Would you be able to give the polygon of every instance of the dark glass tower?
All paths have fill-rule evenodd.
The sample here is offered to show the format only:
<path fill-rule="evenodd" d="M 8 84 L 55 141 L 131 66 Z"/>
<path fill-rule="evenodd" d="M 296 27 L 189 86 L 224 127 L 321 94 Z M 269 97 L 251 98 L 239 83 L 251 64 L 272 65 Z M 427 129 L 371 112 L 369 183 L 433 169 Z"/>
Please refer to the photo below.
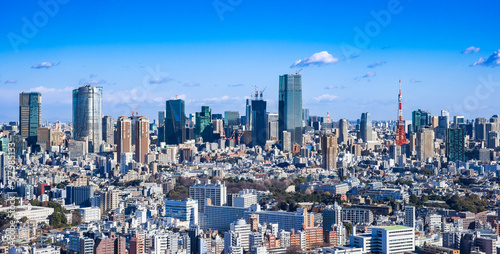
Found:
<path fill-rule="evenodd" d="M 412 122 L 413 132 L 417 132 L 421 129 L 426 127 L 431 126 L 432 122 L 432 117 L 430 113 L 429 112 L 418 109 L 417 111 L 413 111 L 412 114 Z"/>
<path fill-rule="evenodd" d="M 362 113 L 360 121 L 360 135 L 361 139 L 365 142 L 373 140 L 372 139 L 372 122 L 370 113 L 366 112 L 367 113 Z"/>
<path fill-rule="evenodd" d="M 291 74 L 279 75 L 279 136 L 281 141 L 283 141 L 283 131 L 287 131 L 291 133 L 291 143 L 292 145 L 296 143 L 302 146 L 302 88 L 301 75 L 299 74 L 293 75 Z"/>
<path fill-rule="evenodd" d="M 252 132 L 252 142 L 253 146 L 257 145 L 263 147 L 265 146 L 267 138 L 266 125 L 266 101 L 261 99 L 256 99 L 252 101 L 252 117 L 253 121 Z"/>
<path fill-rule="evenodd" d="M 202 112 L 196 112 L 196 127 L 195 131 L 196 137 L 202 137 L 204 142 L 210 142 L 212 141 L 213 129 L 213 125 L 211 121 L 211 111 L 209 107 L 207 106 L 202 106 L 201 111 Z"/>
<path fill-rule="evenodd" d="M 19 96 L 19 119 L 21 136 L 26 139 L 29 146 L 36 144 L 37 140 L 37 132 L 39 127 L 41 127 L 41 94 L 36 92 L 26 93 L 22 92 Z"/>
<path fill-rule="evenodd" d="M 448 161 L 465 161 L 465 130 L 461 128 L 448 128 L 446 131 L 446 155 L 448 159 Z"/>
<path fill-rule="evenodd" d="M 185 102 L 179 98 L 175 100 L 170 100 L 166 101 L 165 124 L 165 142 L 168 144 L 183 144 L 186 140 L 186 129 L 185 124 L 186 120 L 185 111 Z"/>

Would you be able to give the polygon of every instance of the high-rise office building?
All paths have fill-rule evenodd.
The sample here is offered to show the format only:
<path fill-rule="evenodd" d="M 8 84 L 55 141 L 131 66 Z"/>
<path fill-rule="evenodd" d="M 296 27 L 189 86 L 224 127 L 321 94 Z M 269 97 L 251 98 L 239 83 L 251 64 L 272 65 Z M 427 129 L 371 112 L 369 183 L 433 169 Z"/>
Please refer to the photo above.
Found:
<path fill-rule="evenodd" d="M 366 112 L 367 113 L 362 113 L 360 121 L 360 138 L 365 142 L 372 141 L 372 122 L 370 113 Z"/>
<path fill-rule="evenodd" d="M 200 212 L 204 212 L 205 203 L 206 199 L 210 199 L 212 205 L 217 206 L 221 206 L 226 204 L 227 198 L 226 191 L 226 187 L 223 182 L 217 181 L 213 184 L 208 180 L 206 180 L 206 183 L 201 183 L 198 179 L 194 185 L 189 188 L 189 196 L 193 199 L 198 201 L 198 208 Z"/>
<path fill-rule="evenodd" d="M 343 224 L 342 217 L 342 207 L 340 206 L 335 202 L 334 206 L 330 205 L 325 207 L 323 211 L 323 231 L 331 231 L 333 227 L 334 226 Z"/>
<path fill-rule="evenodd" d="M 28 146 L 36 144 L 37 140 L 37 130 L 41 125 L 41 94 L 37 92 L 25 93 L 24 92 L 19 94 L 19 115 L 20 133 L 23 138 L 27 140 Z"/>
<path fill-rule="evenodd" d="M 114 121 L 113 117 L 109 116 L 104 116 L 102 122 L 103 137 L 104 141 L 108 144 L 114 144 Z"/>
<path fill-rule="evenodd" d="M 237 126 L 240 124 L 240 119 L 239 112 L 237 111 L 225 111 L 224 114 L 224 127 Z"/>
<path fill-rule="evenodd" d="M 327 170 L 331 170 L 336 169 L 337 151 L 338 146 L 337 141 L 337 136 L 334 134 L 324 134 L 321 138 L 322 163 L 324 169 Z"/>
<path fill-rule="evenodd" d="M 170 100 L 166 101 L 165 126 L 165 142 L 168 144 L 183 144 L 186 140 L 186 125 L 185 104 L 184 100 L 177 99 L 175 100 Z"/>
<path fill-rule="evenodd" d="M 418 132 L 420 129 L 431 126 L 432 122 L 432 117 L 430 113 L 429 112 L 419 109 L 417 110 L 412 112 L 412 122 L 413 132 Z"/>
<path fill-rule="evenodd" d="M 417 159 L 421 161 L 427 160 L 428 158 L 432 158 L 434 155 L 434 132 L 432 129 L 426 128 L 422 128 L 417 132 L 416 139 L 416 143 Z"/>
<path fill-rule="evenodd" d="M 128 153 L 132 152 L 131 122 L 130 118 L 123 116 L 122 116 L 118 118 L 117 125 L 117 162 L 120 164 L 121 160 L 122 153 Z"/>
<path fill-rule="evenodd" d="M 202 137 L 204 142 L 208 142 L 212 141 L 213 130 L 213 126 L 211 120 L 211 109 L 207 106 L 202 106 L 201 111 L 202 112 L 196 112 L 196 124 L 195 133 L 197 137 Z"/>
<path fill-rule="evenodd" d="M 91 85 L 87 85 L 73 90 L 73 139 L 78 140 L 85 137 L 88 137 L 88 149 L 90 153 L 100 152 L 99 151 L 102 141 L 102 89 Z"/>
<path fill-rule="evenodd" d="M 135 144 L 135 161 L 140 163 L 144 163 L 145 161 L 145 156 L 149 151 L 149 119 L 143 116 L 141 116 L 137 118 L 136 126 L 136 130 L 134 134 Z"/>
<path fill-rule="evenodd" d="M 405 226 L 413 228 L 415 228 L 415 220 L 416 222 L 415 215 L 415 207 L 413 206 L 408 205 L 406 206 L 405 207 L 405 215 L 404 222 Z"/>
<path fill-rule="evenodd" d="M 257 145 L 263 147 L 265 146 L 267 138 L 266 117 L 266 101 L 262 100 L 262 96 L 259 98 L 255 98 L 252 102 L 252 117 L 253 121 L 252 126 L 252 141 L 253 147 Z"/>
<path fill-rule="evenodd" d="M 309 109 L 303 109 L 302 114 L 303 123 L 303 127 L 308 126 L 309 126 L 309 119 L 310 121 L 309 114 Z"/>
<path fill-rule="evenodd" d="M 270 140 L 278 140 L 279 136 L 278 130 L 279 132 L 278 120 L 279 122 L 278 114 L 276 113 L 268 113 L 267 116 L 267 139 Z"/>
<path fill-rule="evenodd" d="M 165 217 L 170 217 L 179 219 L 183 221 L 186 221 L 190 223 L 190 225 L 198 225 L 198 201 L 191 199 L 184 200 L 165 200 Z"/>
<path fill-rule="evenodd" d="M 454 116 L 454 128 L 458 128 L 460 124 L 464 124 L 465 122 L 464 116 Z"/>
<path fill-rule="evenodd" d="M 461 128 L 454 128 L 452 129 L 450 128 L 446 130 L 446 156 L 448 159 L 448 161 L 465 161 L 465 130 Z"/>
<path fill-rule="evenodd" d="M 253 121 L 252 120 L 252 100 L 250 99 L 246 99 L 246 104 L 245 111 L 246 109 L 245 116 L 245 124 L 246 130 L 251 130 Z"/>
<path fill-rule="evenodd" d="M 296 143 L 302 146 L 302 88 L 301 75 L 299 74 L 293 75 L 291 74 L 279 75 L 279 130 L 280 140 L 283 141 L 283 131 L 290 132 L 292 145 Z"/>
<path fill-rule="evenodd" d="M 158 112 L 158 127 L 164 126 L 165 123 L 166 111 L 162 111 L 164 110 Z"/>
<path fill-rule="evenodd" d="M 487 121 L 486 118 L 482 117 L 478 117 L 480 118 L 476 118 L 474 124 L 475 135 L 475 139 L 479 141 L 485 141 L 487 137 L 486 126 Z"/>
<path fill-rule="evenodd" d="M 339 120 L 339 131 L 338 144 L 342 144 L 347 142 L 348 138 L 348 122 L 345 118 Z"/>
<path fill-rule="evenodd" d="M 105 215 L 109 212 L 117 208 L 119 204 L 119 200 L 118 191 L 114 190 L 109 190 L 107 191 L 101 191 L 99 195 L 99 206 L 101 210 L 101 215 Z"/>
<path fill-rule="evenodd" d="M 445 116 L 439 116 L 438 119 L 438 127 L 436 133 L 436 138 L 443 139 L 445 138 L 446 132 L 446 128 L 447 130 L 450 126 L 449 125 L 449 121 L 448 116 L 444 115 Z"/>

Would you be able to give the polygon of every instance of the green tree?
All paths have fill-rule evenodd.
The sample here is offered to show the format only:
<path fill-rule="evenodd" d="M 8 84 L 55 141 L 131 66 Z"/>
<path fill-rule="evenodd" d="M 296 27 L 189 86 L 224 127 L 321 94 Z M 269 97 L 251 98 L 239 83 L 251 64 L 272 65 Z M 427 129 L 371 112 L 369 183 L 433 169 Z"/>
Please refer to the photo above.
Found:
<path fill-rule="evenodd" d="M 77 226 L 81 224 L 82 222 L 82 216 L 80 210 L 73 210 L 72 213 L 72 226 Z"/>
<path fill-rule="evenodd" d="M 24 223 L 29 219 L 25 216 L 24 216 L 19 220 L 23 223 Z"/>

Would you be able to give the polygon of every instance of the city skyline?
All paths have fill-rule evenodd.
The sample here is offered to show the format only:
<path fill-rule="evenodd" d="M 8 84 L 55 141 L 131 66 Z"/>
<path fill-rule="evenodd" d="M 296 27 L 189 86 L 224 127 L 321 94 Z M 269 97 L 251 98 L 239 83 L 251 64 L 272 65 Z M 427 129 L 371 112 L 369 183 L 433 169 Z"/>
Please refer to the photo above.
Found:
<path fill-rule="evenodd" d="M 303 79 L 303 108 L 310 108 L 310 115 L 326 116 L 328 111 L 335 122 L 342 117 L 350 120 L 359 119 L 362 112 L 370 112 L 373 120 L 397 120 L 397 80 L 402 79 L 404 120 L 411 120 L 411 112 L 420 108 L 438 116 L 441 109 L 447 109 L 451 115 L 465 115 L 466 119 L 495 115 L 500 111 L 495 99 L 500 78 L 496 66 L 500 65 L 497 45 L 498 35 L 491 33 L 487 24 L 496 22 L 494 12 L 500 3 L 491 2 L 475 6 L 449 5 L 445 3 L 432 3 L 433 8 L 427 8 L 430 2 L 420 1 L 392 1 L 380 3 L 323 3 L 317 6 L 296 2 L 285 5 L 243 1 L 224 11 L 210 2 L 190 7 L 183 3 L 152 3 L 148 5 L 130 2 L 120 13 L 114 12 L 112 4 L 93 1 L 93 6 L 85 3 L 58 1 L 56 7 L 36 4 L 20 8 L 19 3 L 2 3 L 10 11 L 0 18 L 4 25 L 0 30 L 4 37 L 0 42 L 0 84 L 2 88 L 0 121 L 5 122 L 18 120 L 18 94 L 22 92 L 40 92 L 42 96 L 42 121 L 71 121 L 71 90 L 87 84 L 102 86 L 103 114 L 117 118 L 122 115 L 129 116 L 133 108 L 151 119 L 157 119 L 158 111 L 164 110 L 166 100 L 177 98 L 185 100 L 187 113 L 197 112 L 202 105 L 209 106 L 215 114 L 234 109 L 245 115 L 245 101 L 256 88 L 263 90 L 268 112 L 278 113 L 278 76 L 299 71 Z M 148 13 L 133 17 L 145 19 L 140 22 L 125 17 L 139 12 Z M 95 17 L 81 16 L 86 11 L 94 11 Z M 164 16 L 156 10 L 162 8 L 169 11 Z M 476 13 L 483 13 L 480 21 L 474 17 Z M 295 22 L 293 17 L 300 17 L 300 22 Z M 291 22 L 278 21 L 280 17 Z M 440 29 L 428 29 L 432 25 Z"/>

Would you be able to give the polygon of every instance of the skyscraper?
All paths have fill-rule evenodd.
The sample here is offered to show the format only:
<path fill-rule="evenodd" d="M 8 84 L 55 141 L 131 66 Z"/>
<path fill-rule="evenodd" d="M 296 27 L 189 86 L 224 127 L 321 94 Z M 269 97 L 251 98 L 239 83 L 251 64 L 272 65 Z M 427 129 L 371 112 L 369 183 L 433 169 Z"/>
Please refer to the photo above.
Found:
<path fill-rule="evenodd" d="M 299 74 L 293 75 L 291 74 L 279 75 L 279 130 L 280 140 L 283 141 L 283 131 L 291 132 L 291 141 L 292 145 L 296 143 L 302 146 L 302 88 L 301 75 Z"/>
<path fill-rule="evenodd" d="M 186 123 L 185 108 L 185 104 L 184 100 L 178 99 L 174 100 L 166 100 L 165 127 L 165 142 L 168 144 L 183 144 L 186 140 Z"/>
<path fill-rule="evenodd" d="M 372 124 L 371 117 L 370 113 L 366 112 L 367 113 L 362 113 L 360 121 L 360 135 L 361 139 L 365 142 L 370 141 L 372 141 Z"/>
<path fill-rule="evenodd" d="M 446 130 L 446 156 L 448 159 L 448 161 L 465 161 L 465 130 L 461 128 L 454 128 L 452 129 L 450 128 Z"/>
<path fill-rule="evenodd" d="M 208 142 L 212 141 L 213 127 L 211 120 L 211 111 L 209 107 L 207 106 L 202 106 L 201 111 L 202 112 L 196 112 L 196 126 L 195 133 L 197 137 L 202 137 L 204 142 Z"/>
<path fill-rule="evenodd" d="M 144 163 L 145 161 L 145 156 L 149 151 L 149 119 L 143 116 L 141 116 L 137 118 L 136 126 L 136 130 L 134 134 L 135 144 L 135 161 L 140 163 Z"/>
<path fill-rule="evenodd" d="M 268 113 L 267 116 L 267 139 L 270 140 L 278 140 L 279 135 L 278 132 L 279 127 L 278 126 L 278 114 L 276 113 Z"/>
<path fill-rule="evenodd" d="M 417 159 L 421 161 L 423 161 L 434 156 L 434 132 L 432 129 L 426 128 L 422 128 L 417 132 L 416 139 L 416 143 Z"/>
<path fill-rule="evenodd" d="M 412 122 L 413 132 L 417 132 L 421 129 L 426 127 L 431 126 L 432 121 L 432 117 L 430 113 L 429 112 L 419 109 L 417 110 L 412 112 Z"/>
<path fill-rule="evenodd" d="M 337 146 L 338 148 L 337 141 L 337 136 L 334 134 L 324 134 L 321 138 L 322 163 L 324 169 L 327 170 L 332 170 L 336 168 Z"/>
<path fill-rule="evenodd" d="M 480 117 L 475 119 L 474 127 L 475 133 L 475 139 L 479 141 L 483 141 L 486 140 L 487 136 L 486 127 L 487 120 L 483 117 Z"/>
<path fill-rule="evenodd" d="M 102 89 L 91 85 L 87 85 L 73 90 L 73 139 L 78 140 L 84 137 L 88 137 L 88 147 L 90 153 L 99 152 L 99 149 L 102 142 Z"/>
<path fill-rule="evenodd" d="M 220 206 L 225 205 L 227 201 L 226 188 L 225 184 L 223 182 L 217 181 L 213 185 L 207 178 L 206 183 L 202 183 L 198 180 L 196 180 L 195 184 L 189 188 L 189 197 L 193 199 L 198 201 L 198 211 L 203 212 L 205 208 L 205 203 L 206 199 L 210 199 L 212 205 L 216 206 Z"/>
<path fill-rule="evenodd" d="M 342 144 L 346 142 L 347 142 L 348 136 L 348 124 L 347 120 L 343 118 L 339 120 L 339 131 L 338 144 Z"/>
<path fill-rule="evenodd" d="M 225 111 L 224 114 L 224 127 L 236 126 L 239 125 L 240 121 L 239 111 Z"/>
<path fill-rule="evenodd" d="M 104 141 L 109 144 L 114 144 L 114 121 L 113 117 L 109 116 L 104 116 L 103 119 L 102 123 L 103 137 Z"/>
<path fill-rule="evenodd" d="M 246 115 L 245 124 L 246 130 L 251 130 L 252 126 L 252 102 L 251 104 L 252 100 L 250 99 L 246 99 L 246 112 L 245 117 Z"/>
<path fill-rule="evenodd" d="M 26 93 L 22 92 L 19 96 L 19 114 L 20 132 L 22 137 L 26 139 L 29 147 L 30 146 L 37 143 L 37 130 L 41 125 L 41 94 L 36 92 Z"/>
<path fill-rule="evenodd" d="M 121 157 L 122 153 L 128 153 L 132 152 L 131 133 L 131 122 L 130 118 L 123 116 L 122 116 L 118 118 L 117 125 L 117 162 L 120 163 L 121 161 Z"/>
<path fill-rule="evenodd" d="M 265 146 L 267 138 L 266 127 L 266 101 L 262 100 L 262 94 L 260 98 L 255 98 L 252 102 L 252 117 L 253 121 L 252 128 L 252 141 L 253 147 L 257 145 L 263 147 Z"/>

